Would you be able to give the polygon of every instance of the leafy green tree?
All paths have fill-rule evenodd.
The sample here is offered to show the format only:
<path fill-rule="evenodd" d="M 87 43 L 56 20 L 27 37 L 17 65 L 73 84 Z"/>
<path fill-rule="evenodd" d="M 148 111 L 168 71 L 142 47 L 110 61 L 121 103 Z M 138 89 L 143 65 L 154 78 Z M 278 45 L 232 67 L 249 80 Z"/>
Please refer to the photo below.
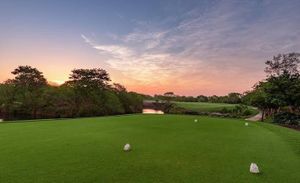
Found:
<path fill-rule="evenodd" d="M 269 60 L 264 63 L 268 66 L 265 68 L 265 72 L 269 75 L 267 76 L 275 77 L 279 76 L 283 74 L 292 75 L 299 75 L 300 54 L 300 53 L 290 53 L 286 54 L 279 54 L 276 56 L 274 56 L 272 60 Z"/>
<path fill-rule="evenodd" d="M 14 93 L 15 103 L 20 104 L 19 107 L 18 111 L 23 115 L 31 114 L 32 117 L 36 119 L 40 105 L 41 96 L 43 88 L 47 86 L 47 82 L 43 75 L 44 74 L 37 69 L 30 66 L 20 66 L 16 69 L 11 73 L 15 76 L 14 79 L 6 81 L 6 85 L 7 84 L 14 86 Z"/>
<path fill-rule="evenodd" d="M 241 94 L 239 93 L 229 93 L 227 99 L 226 103 L 230 103 L 234 104 L 241 103 Z"/>
<path fill-rule="evenodd" d="M 274 57 L 272 61 L 266 61 L 267 66 L 265 70 L 268 75 L 266 82 L 268 83 L 265 88 L 269 102 L 274 105 L 272 107 L 278 110 L 275 112 L 282 110 L 282 108 L 287 107 L 289 110 L 289 112 L 296 112 L 299 108 L 299 101 L 300 89 L 299 85 L 300 81 L 300 74 L 299 70 L 300 58 L 300 53 L 290 53 L 288 54 L 280 54 Z"/>
<path fill-rule="evenodd" d="M 163 94 L 165 95 L 163 96 L 170 97 L 175 97 L 175 96 L 174 92 L 167 92 Z"/>
<path fill-rule="evenodd" d="M 266 80 L 256 85 L 253 91 L 244 96 L 244 101 L 247 100 L 253 105 L 261 109 L 263 113 L 263 117 L 266 116 L 271 116 L 279 112 L 287 109 L 291 113 L 295 113 L 299 112 L 300 96 L 300 73 L 299 75 L 300 53 L 290 53 L 288 54 L 281 54 L 274 56 L 272 60 L 266 62 L 266 66 L 265 71 L 268 75 Z"/>
<path fill-rule="evenodd" d="M 85 116 L 105 114 L 105 99 L 104 90 L 110 89 L 108 83 L 110 80 L 109 74 L 105 70 L 97 68 L 93 69 L 76 69 L 72 70 L 69 79 L 65 84 L 73 89 L 76 96 L 74 99 L 74 101 L 76 108 L 76 112 L 78 116 Z"/>
<path fill-rule="evenodd" d="M 197 98 L 197 101 L 200 102 L 208 102 L 208 97 L 203 95 L 199 95 Z"/>
<path fill-rule="evenodd" d="M 27 65 L 25 66 L 20 66 L 13 71 L 11 72 L 15 77 L 14 79 L 6 81 L 9 83 L 16 85 L 18 87 L 26 88 L 32 91 L 36 89 L 47 85 L 47 82 L 43 75 L 44 74 L 37 69 Z"/>
<path fill-rule="evenodd" d="M 105 97 L 105 101 L 104 106 L 106 110 L 106 113 L 111 115 L 114 114 L 121 114 L 125 113 L 125 110 L 120 100 L 120 99 L 116 93 L 111 91 L 105 91 L 104 95 Z M 134 110 L 133 112 L 135 112 Z"/>
<path fill-rule="evenodd" d="M 95 89 L 96 88 L 105 88 L 108 86 L 108 82 L 110 81 L 109 73 L 108 75 L 107 71 L 99 68 L 96 68 L 92 69 L 76 69 L 72 70 L 72 72 L 69 78 L 70 80 L 66 83 L 72 86 L 74 86 L 78 88 Z"/>
<path fill-rule="evenodd" d="M 266 111 L 267 111 L 270 105 L 267 100 L 267 94 L 264 89 L 265 83 L 262 82 L 257 85 L 256 85 L 254 90 L 250 92 L 246 92 L 248 93 L 244 96 L 244 101 L 247 101 L 247 104 L 250 105 L 254 106 L 261 110 L 262 112 L 262 116 L 261 121 L 264 121 Z"/>
<path fill-rule="evenodd" d="M 1 116 L 5 118 L 9 118 L 11 114 L 15 109 L 16 105 L 15 100 L 15 88 L 13 85 L 6 83 L 4 84 L 0 84 L 0 112 Z"/>
<path fill-rule="evenodd" d="M 122 85 L 118 83 L 114 83 L 112 88 L 113 88 L 114 91 L 118 93 L 125 92 L 127 92 L 126 88 Z"/>
<path fill-rule="evenodd" d="M 103 69 L 74 69 L 70 76 L 70 80 L 60 86 L 50 86 L 47 82 L 42 73 L 35 68 L 28 66 L 20 66 L 11 73 L 15 75 L 14 79 L 9 80 L 2 84 L 0 84 L 0 115 L 4 115 L 9 117 L 28 118 L 47 118 L 68 117 L 91 116 L 97 116 L 118 114 L 142 112 L 142 104 L 144 96 L 139 94 L 130 92 L 128 93 L 125 87 L 119 84 L 115 84 L 112 86 L 109 84 L 110 80 L 109 74 Z"/>

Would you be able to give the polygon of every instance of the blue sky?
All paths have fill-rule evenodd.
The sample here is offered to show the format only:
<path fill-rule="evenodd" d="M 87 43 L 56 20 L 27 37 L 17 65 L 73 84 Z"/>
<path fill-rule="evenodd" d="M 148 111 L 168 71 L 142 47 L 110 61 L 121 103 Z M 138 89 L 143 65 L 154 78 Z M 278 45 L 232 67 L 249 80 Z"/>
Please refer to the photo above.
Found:
<path fill-rule="evenodd" d="M 70 70 L 74 68 L 87 68 L 100 67 L 109 71 L 114 81 L 122 83 L 131 90 L 152 94 L 173 91 L 180 94 L 192 95 L 205 94 L 225 94 L 232 91 L 242 92 L 249 89 L 259 80 L 264 78 L 264 62 L 275 54 L 300 51 L 300 1 L 296 0 L 205 0 L 141 1 L 118 1 L 48 0 L 0 0 L 0 21 L 1 25 L 0 34 L 0 80 L 4 80 L 10 77 L 9 72 L 18 65 L 28 64 L 39 68 L 50 81 L 62 81 L 67 80 Z"/>

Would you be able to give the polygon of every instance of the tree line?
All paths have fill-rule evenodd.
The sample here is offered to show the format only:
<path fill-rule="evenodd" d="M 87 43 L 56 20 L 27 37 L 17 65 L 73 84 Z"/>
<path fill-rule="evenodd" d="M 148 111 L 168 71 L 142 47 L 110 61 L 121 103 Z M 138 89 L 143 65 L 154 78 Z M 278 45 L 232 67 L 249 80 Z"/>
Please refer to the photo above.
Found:
<path fill-rule="evenodd" d="M 127 91 L 125 87 L 116 83 L 111 84 L 111 80 L 109 75 L 105 70 L 97 68 L 93 69 L 76 69 L 72 70 L 68 81 L 59 86 L 53 86 L 49 85 L 42 72 L 37 69 L 30 66 L 20 66 L 11 72 L 15 77 L 0 84 L 0 117 L 9 119 L 16 118 L 27 119 L 36 118 L 51 118 L 74 117 L 97 116 L 134 113 L 138 113 L 142 112 L 143 104 L 143 99 L 167 101 L 198 102 L 228 103 L 235 104 L 244 104 L 254 106 L 262 111 L 262 120 L 266 119 L 271 119 L 275 122 L 291 125 L 300 124 L 300 53 L 289 53 L 274 56 L 273 59 L 265 62 L 266 66 L 265 71 L 267 75 L 266 79 L 258 82 L 253 89 L 242 94 L 238 93 L 233 93 L 223 96 L 208 96 L 200 95 L 196 97 L 190 96 L 180 96 L 176 95 L 172 92 L 167 92 L 162 95 L 149 96 Z"/>
<path fill-rule="evenodd" d="M 300 124 L 300 53 L 290 53 L 286 54 L 279 54 L 273 57 L 273 59 L 265 62 L 266 66 L 264 70 L 267 78 L 255 84 L 252 90 L 241 93 L 230 93 L 224 96 L 208 96 L 200 95 L 196 97 L 190 96 L 180 96 L 173 93 L 175 92 L 167 92 L 162 95 L 155 95 L 151 100 L 190 102 L 201 102 L 222 103 L 241 104 L 255 106 L 262 112 L 262 120 L 269 119 L 274 122 L 291 125 L 296 125 Z"/>
<path fill-rule="evenodd" d="M 300 73 L 300 53 L 289 53 L 287 54 L 279 54 L 272 59 L 265 62 L 266 66 L 265 71 L 267 75 L 266 79 L 257 83 L 253 88 L 253 90 L 246 92 L 242 100 L 244 103 L 258 107 L 262 112 L 262 121 L 266 118 L 272 118 L 274 122 L 276 122 L 291 125 L 295 125 L 299 124 L 300 120 Z"/>
<path fill-rule="evenodd" d="M 173 92 L 167 92 L 162 95 L 156 95 L 151 99 L 158 100 L 169 100 L 181 102 L 204 102 L 217 103 L 221 103 L 238 104 L 242 102 L 242 94 L 234 92 L 227 94 L 229 95 L 220 96 L 214 95 L 210 96 L 200 95 L 195 97 L 193 96 L 183 96 L 177 95 Z"/>
<path fill-rule="evenodd" d="M 10 119 L 59 118 L 98 116 L 134 113 L 138 113 L 142 111 L 143 100 L 144 96 L 134 92 L 128 92 L 125 87 L 120 84 L 115 83 L 111 84 L 111 80 L 109 74 L 105 70 L 97 68 L 91 69 L 76 69 L 72 70 L 68 81 L 59 86 L 55 86 L 49 85 L 42 72 L 37 69 L 30 66 L 20 66 L 11 72 L 14 76 L 14 79 L 10 79 L 0 84 L 0 114 L 3 118 Z"/>

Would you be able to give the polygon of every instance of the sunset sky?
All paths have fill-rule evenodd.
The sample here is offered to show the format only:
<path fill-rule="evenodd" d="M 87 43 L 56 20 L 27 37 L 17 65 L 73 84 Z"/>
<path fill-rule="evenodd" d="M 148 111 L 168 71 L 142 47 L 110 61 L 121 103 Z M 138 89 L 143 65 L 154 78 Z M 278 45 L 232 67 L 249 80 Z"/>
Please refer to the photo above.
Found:
<path fill-rule="evenodd" d="M 118 0 L 20 0 L 0 0 L 0 82 L 13 76 L 9 73 L 19 65 L 30 65 L 39 69 L 49 81 L 58 82 L 66 81 L 71 70 L 75 68 L 103 68 L 109 72 L 113 81 L 124 85 L 130 90 L 150 94 L 159 94 L 170 91 L 183 95 L 222 95 L 231 92 L 242 92 L 250 89 L 258 81 L 264 78 L 264 62 L 277 53 L 300 52 L 300 0 L 168 0 Z"/>

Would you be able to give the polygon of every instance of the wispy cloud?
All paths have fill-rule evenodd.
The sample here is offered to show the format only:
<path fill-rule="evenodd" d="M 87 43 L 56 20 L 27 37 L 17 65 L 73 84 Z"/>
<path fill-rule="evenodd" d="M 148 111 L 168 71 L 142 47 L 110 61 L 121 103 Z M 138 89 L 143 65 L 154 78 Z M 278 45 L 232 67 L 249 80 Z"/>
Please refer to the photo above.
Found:
<path fill-rule="evenodd" d="M 84 35 L 82 33 L 81 36 L 85 42 L 93 46 L 93 44 L 91 40 Z"/>
<path fill-rule="evenodd" d="M 252 86 L 255 82 L 263 77 L 263 61 L 275 54 L 283 52 L 296 51 L 300 50 L 300 14 L 297 7 L 298 2 L 282 4 L 278 1 L 270 3 L 269 1 L 219 1 L 211 6 L 200 10 L 196 7 L 178 17 L 176 22 L 172 16 L 173 24 L 168 25 L 170 17 L 165 17 L 164 23 L 139 22 L 132 32 L 126 35 L 113 35 L 118 44 L 105 45 L 92 40 L 87 36 L 81 35 L 85 42 L 90 45 L 108 58 L 107 63 L 113 68 L 129 76 L 142 86 L 163 85 L 173 84 L 175 90 L 187 91 L 192 94 L 203 93 L 222 93 L 235 90 L 242 91 Z M 187 88 L 193 84 L 195 92 Z M 228 90 L 220 89 L 227 86 Z"/>
<path fill-rule="evenodd" d="M 156 53 L 138 52 L 136 49 L 124 46 L 125 45 L 103 45 L 96 42 L 88 38 L 84 35 L 80 35 L 85 41 L 87 43 L 99 52 L 99 53 L 107 58 L 106 63 L 112 68 L 120 71 L 126 73 L 126 75 L 137 81 L 145 83 L 149 83 L 154 80 L 158 80 L 162 81 L 169 73 L 169 67 L 164 67 L 163 63 L 169 59 L 170 55 L 166 53 Z M 152 73 L 161 73 L 156 76 Z"/>
<path fill-rule="evenodd" d="M 133 51 L 129 49 L 126 47 L 115 45 L 94 45 L 93 47 L 99 51 L 104 53 L 105 55 L 105 53 L 111 55 L 112 57 L 120 59 L 130 57 L 133 55 Z"/>

